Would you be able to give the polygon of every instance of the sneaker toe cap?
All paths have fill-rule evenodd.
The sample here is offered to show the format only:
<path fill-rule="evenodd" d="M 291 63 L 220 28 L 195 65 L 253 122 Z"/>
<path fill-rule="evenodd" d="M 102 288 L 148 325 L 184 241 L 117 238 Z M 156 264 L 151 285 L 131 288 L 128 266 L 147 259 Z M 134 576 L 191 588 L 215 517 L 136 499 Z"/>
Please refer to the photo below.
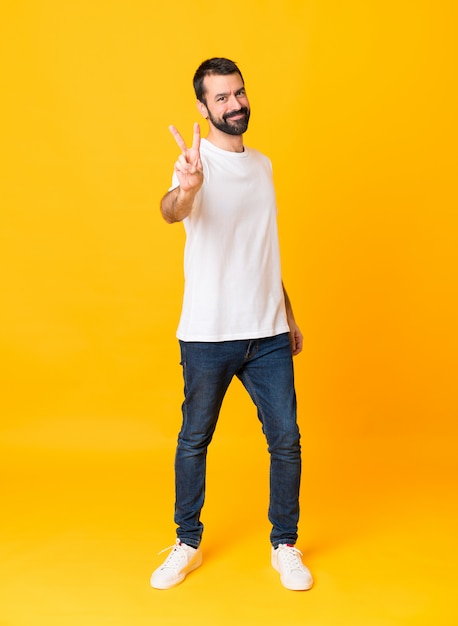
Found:
<path fill-rule="evenodd" d="M 284 577 L 282 581 L 285 587 L 291 590 L 306 590 L 310 589 L 313 585 L 313 579 L 311 574 L 305 567 L 304 570 L 296 570 L 289 572 L 287 576 Z"/>

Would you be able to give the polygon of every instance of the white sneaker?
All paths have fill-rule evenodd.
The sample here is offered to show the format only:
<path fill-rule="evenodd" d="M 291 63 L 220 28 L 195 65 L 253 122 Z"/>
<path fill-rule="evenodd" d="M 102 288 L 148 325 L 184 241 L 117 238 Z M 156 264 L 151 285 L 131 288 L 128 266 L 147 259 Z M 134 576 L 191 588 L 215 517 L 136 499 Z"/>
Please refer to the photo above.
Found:
<path fill-rule="evenodd" d="M 272 553 L 271 560 L 273 568 L 280 573 L 280 578 L 283 585 L 290 590 L 307 590 L 311 588 L 313 584 L 313 579 L 311 573 L 302 562 L 301 558 L 302 554 L 299 550 L 292 545 L 286 544 L 280 544 L 277 549 L 272 547 Z"/>
<path fill-rule="evenodd" d="M 183 543 L 178 538 L 175 545 L 162 551 L 173 549 L 162 565 L 153 572 L 150 581 L 152 587 L 158 589 L 168 589 L 178 584 L 183 581 L 186 575 L 201 565 L 202 561 L 202 551 L 198 548 L 194 548 Z"/>

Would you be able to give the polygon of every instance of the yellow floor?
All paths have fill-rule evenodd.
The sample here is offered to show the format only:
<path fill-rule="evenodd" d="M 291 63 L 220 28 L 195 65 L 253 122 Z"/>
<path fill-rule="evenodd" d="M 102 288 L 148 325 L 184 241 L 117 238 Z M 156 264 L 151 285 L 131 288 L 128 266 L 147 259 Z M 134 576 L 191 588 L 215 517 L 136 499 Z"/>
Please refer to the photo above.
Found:
<path fill-rule="evenodd" d="M 456 463 L 450 442 L 355 439 L 335 440 L 315 427 L 304 437 L 304 462 L 300 546 L 317 582 L 310 592 L 290 592 L 281 587 L 277 573 L 270 567 L 269 526 L 266 519 L 268 462 L 264 443 L 255 420 L 250 420 L 246 435 L 241 442 L 227 420 L 220 423 L 209 456 L 208 496 L 204 514 L 204 565 L 173 590 L 159 591 L 149 588 L 149 574 L 165 557 L 156 553 L 173 543 L 173 439 L 156 436 L 146 423 L 132 419 L 36 420 L 27 427 L 5 430 L 0 449 L 6 485 L 2 497 L 0 584 L 2 626 L 203 625 L 255 625 L 260 624 L 329 626 L 454 625 L 458 623 L 456 561 L 457 550 Z"/>

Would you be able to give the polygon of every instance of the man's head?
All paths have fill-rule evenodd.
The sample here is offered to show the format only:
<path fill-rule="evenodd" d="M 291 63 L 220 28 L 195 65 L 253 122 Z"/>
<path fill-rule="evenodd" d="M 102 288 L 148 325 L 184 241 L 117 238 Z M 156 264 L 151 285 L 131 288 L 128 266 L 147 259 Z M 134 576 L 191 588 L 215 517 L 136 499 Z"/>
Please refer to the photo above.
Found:
<path fill-rule="evenodd" d="M 249 102 L 245 90 L 243 76 L 235 63 L 225 58 L 212 58 L 202 63 L 195 73 L 193 82 L 197 100 L 197 105 L 200 112 L 216 129 L 231 135 L 241 135 L 247 130 L 250 114 Z"/>

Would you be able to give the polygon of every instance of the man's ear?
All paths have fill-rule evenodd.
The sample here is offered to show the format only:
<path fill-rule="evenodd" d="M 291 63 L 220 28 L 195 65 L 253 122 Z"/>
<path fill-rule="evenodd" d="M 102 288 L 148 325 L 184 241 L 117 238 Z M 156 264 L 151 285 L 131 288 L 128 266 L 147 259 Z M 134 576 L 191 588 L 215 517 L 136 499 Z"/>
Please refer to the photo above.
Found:
<path fill-rule="evenodd" d="M 199 100 L 196 101 L 197 108 L 201 115 L 206 119 L 208 118 L 208 112 L 207 108 L 205 104 Z"/>

